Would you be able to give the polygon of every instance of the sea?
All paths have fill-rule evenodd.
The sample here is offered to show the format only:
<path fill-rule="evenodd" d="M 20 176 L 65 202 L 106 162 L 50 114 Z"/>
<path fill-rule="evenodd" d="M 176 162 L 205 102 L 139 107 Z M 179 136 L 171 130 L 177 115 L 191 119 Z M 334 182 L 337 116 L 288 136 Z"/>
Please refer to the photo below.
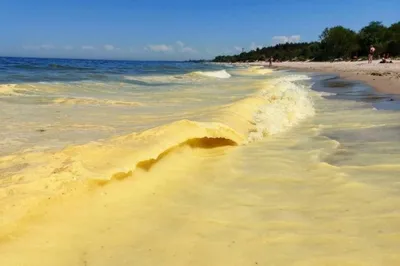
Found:
<path fill-rule="evenodd" d="M 58 266 L 82 265 L 239 265 L 400 265 L 400 105 L 398 96 L 377 93 L 368 85 L 355 81 L 342 80 L 337 75 L 272 69 L 252 64 L 222 64 L 186 62 L 3 58 L 0 65 L 0 265 Z"/>

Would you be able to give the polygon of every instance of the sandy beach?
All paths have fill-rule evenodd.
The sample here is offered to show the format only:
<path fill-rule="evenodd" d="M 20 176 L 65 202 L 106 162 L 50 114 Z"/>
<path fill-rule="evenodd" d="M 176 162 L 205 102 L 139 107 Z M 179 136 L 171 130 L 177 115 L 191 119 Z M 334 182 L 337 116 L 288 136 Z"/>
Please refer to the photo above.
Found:
<path fill-rule="evenodd" d="M 352 80 L 356 80 L 364 82 L 371 86 L 379 92 L 391 94 L 400 94 L 400 60 L 395 60 L 390 64 L 380 64 L 378 59 L 369 64 L 367 61 L 347 62 L 288 62 L 276 63 L 275 66 L 279 68 L 300 70 L 304 71 L 317 72 L 335 73 L 339 74 L 341 78 Z"/>

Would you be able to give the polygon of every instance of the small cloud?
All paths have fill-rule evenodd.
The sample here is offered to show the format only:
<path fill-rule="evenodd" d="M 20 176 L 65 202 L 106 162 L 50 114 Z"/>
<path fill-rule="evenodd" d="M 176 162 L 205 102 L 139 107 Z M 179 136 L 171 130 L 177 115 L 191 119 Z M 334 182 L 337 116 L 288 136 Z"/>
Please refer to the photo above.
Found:
<path fill-rule="evenodd" d="M 292 35 L 289 39 L 290 42 L 294 42 L 295 43 L 300 41 L 301 37 L 300 35 Z"/>
<path fill-rule="evenodd" d="M 251 51 L 252 50 L 256 50 L 257 48 L 261 49 L 263 47 L 260 45 L 258 45 L 254 42 L 252 42 L 250 46 Z"/>
<path fill-rule="evenodd" d="M 28 50 L 46 50 L 55 49 L 55 46 L 50 44 L 43 44 L 41 45 L 29 45 L 23 46 L 23 49 Z"/>
<path fill-rule="evenodd" d="M 54 45 L 48 44 L 44 44 L 40 46 L 40 49 L 45 49 L 46 50 L 53 49 L 56 47 Z"/>
<path fill-rule="evenodd" d="M 145 50 L 155 52 L 170 52 L 174 50 L 173 47 L 165 44 L 159 44 L 157 45 L 149 45 L 144 48 Z"/>
<path fill-rule="evenodd" d="M 129 50 L 131 53 L 141 52 L 139 51 L 141 50 L 135 47 L 130 47 Z M 146 51 L 146 46 L 145 49 Z"/>
<path fill-rule="evenodd" d="M 63 49 L 68 50 L 72 50 L 75 48 L 73 46 L 67 45 L 63 47 L 65 48 Z"/>
<path fill-rule="evenodd" d="M 169 45 L 165 44 L 149 45 L 143 48 L 147 51 L 158 52 L 173 52 L 175 51 L 183 53 L 195 53 L 199 52 L 195 49 L 186 45 L 186 44 L 181 41 L 176 41 L 175 44 Z M 135 49 L 131 49 L 131 52 L 135 51 L 133 50 Z"/>
<path fill-rule="evenodd" d="M 23 49 L 28 50 L 36 50 L 40 49 L 39 46 L 36 46 L 26 45 L 22 47 Z"/>
<path fill-rule="evenodd" d="M 81 46 L 81 49 L 84 50 L 94 50 L 95 48 L 95 47 L 88 45 L 85 45 Z"/>
<path fill-rule="evenodd" d="M 177 41 L 176 44 L 181 47 L 184 47 L 185 45 L 183 42 L 179 41 Z"/>
<path fill-rule="evenodd" d="M 108 51 L 112 51 L 116 49 L 113 45 L 107 44 L 108 45 L 104 45 L 104 49 Z"/>
<path fill-rule="evenodd" d="M 234 50 L 240 52 L 242 51 L 242 48 L 238 46 L 234 46 Z"/>
<path fill-rule="evenodd" d="M 191 47 L 187 46 L 181 41 L 177 41 L 176 44 L 177 44 L 179 49 L 177 49 L 181 52 L 186 53 L 197 53 L 197 50 Z"/>
<path fill-rule="evenodd" d="M 301 36 L 299 35 L 294 35 L 290 36 L 276 36 L 272 37 L 273 43 L 276 44 L 293 43 L 299 42 L 301 38 Z"/>
<path fill-rule="evenodd" d="M 288 37 L 284 36 L 273 36 L 272 39 L 274 44 L 285 43 L 289 42 L 288 41 Z"/>
<path fill-rule="evenodd" d="M 182 52 L 187 53 L 197 53 L 197 50 L 193 48 L 189 47 L 184 47 L 182 50 Z"/>

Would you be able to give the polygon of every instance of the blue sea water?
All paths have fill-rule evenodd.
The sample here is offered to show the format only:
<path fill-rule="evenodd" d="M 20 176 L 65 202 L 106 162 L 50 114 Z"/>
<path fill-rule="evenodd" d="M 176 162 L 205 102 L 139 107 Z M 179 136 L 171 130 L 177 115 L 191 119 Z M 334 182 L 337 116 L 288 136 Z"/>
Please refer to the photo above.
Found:
<path fill-rule="evenodd" d="M 64 59 L 32 58 L 24 58 L 0 57 L 0 83 L 42 82 L 53 82 L 90 81 L 111 81 L 120 80 L 121 75 L 152 75 L 157 74 L 176 75 L 205 70 L 219 70 L 223 68 L 216 65 L 187 62 L 167 61 L 133 61 L 111 60 Z"/>
<path fill-rule="evenodd" d="M 0 62 L 0 125 L 3 129 L 0 133 L 0 155 L 38 147 L 45 149 L 53 147 L 60 148 L 72 144 L 82 144 L 92 140 L 136 132 L 182 119 L 201 115 L 203 109 L 230 103 L 245 96 L 248 91 L 254 91 L 253 87 L 247 85 L 247 80 L 229 79 L 231 76 L 226 70 L 229 66 L 188 62 L 88 60 L 71 59 L 19 58 L 1 57 Z M 231 91 L 233 86 L 240 86 L 241 90 Z"/>
<path fill-rule="evenodd" d="M 205 63 L 166 61 L 138 61 L 26 58 L 0 57 L 0 125 L 3 129 L 0 133 L 0 154 L 7 154 L 11 152 L 40 147 L 44 149 L 51 147 L 61 148 L 70 144 L 82 144 L 92 140 L 141 131 L 182 119 L 193 119 L 209 121 L 217 109 L 245 98 L 259 90 L 268 79 L 276 77 L 297 74 L 283 71 L 270 72 L 266 75 L 243 71 L 246 67 Z M 339 87 L 333 76 L 314 75 L 310 72 L 311 81 L 305 81 L 305 85 L 310 82 L 314 84 L 313 90 L 331 93 L 327 98 L 346 100 L 370 101 L 378 109 L 393 109 L 399 101 L 390 101 L 392 96 L 378 95 L 370 88 L 358 82 L 342 83 Z"/>

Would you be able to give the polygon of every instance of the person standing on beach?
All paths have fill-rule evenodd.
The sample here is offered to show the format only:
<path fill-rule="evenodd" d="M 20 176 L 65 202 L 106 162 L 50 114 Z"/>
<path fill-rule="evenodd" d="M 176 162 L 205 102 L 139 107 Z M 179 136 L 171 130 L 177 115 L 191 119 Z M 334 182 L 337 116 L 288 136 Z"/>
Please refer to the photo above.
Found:
<path fill-rule="evenodd" d="M 370 48 L 368 58 L 368 63 L 372 63 L 373 57 L 375 51 L 375 47 L 372 45 L 370 45 Z"/>
<path fill-rule="evenodd" d="M 273 66 L 272 65 L 272 60 L 273 60 L 272 56 L 268 58 L 270 59 L 268 60 L 269 62 L 269 67 Z"/>

